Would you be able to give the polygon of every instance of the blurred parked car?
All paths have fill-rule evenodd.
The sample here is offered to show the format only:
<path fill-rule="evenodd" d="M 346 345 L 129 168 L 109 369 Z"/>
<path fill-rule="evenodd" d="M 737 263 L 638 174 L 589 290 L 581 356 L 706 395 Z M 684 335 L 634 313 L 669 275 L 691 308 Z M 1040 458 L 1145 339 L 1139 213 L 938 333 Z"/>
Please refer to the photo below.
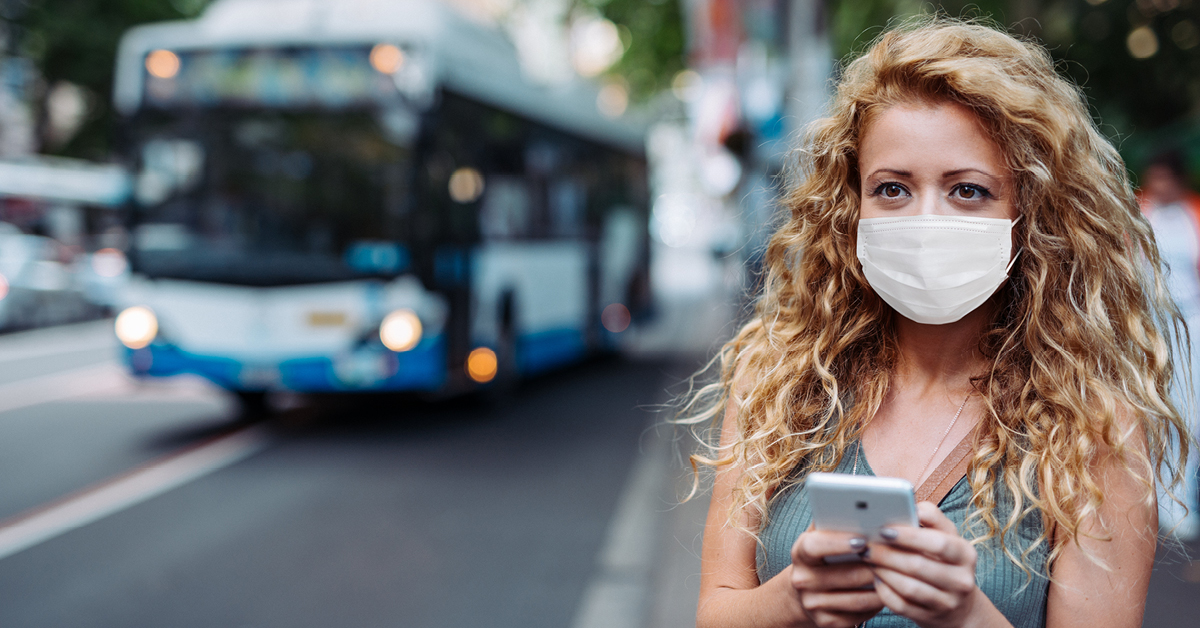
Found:
<path fill-rule="evenodd" d="M 99 316 L 114 305 L 119 288 L 128 280 L 129 265 L 121 246 L 109 242 L 119 239 L 124 205 L 130 194 L 130 177 L 123 167 L 55 157 L 33 156 L 21 159 L 0 162 L 0 207 L 3 211 L 0 224 L 0 330 L 45 326 Z M 95 228 L 115 230 L 111 233 L 94 233 Z M 38 236 L 28 231 L 48 234 Z"/>
<path fill-rule="evenodd" d="M 26 234 L 12 224 L 0 223 L 0 330 L 43 326 L 84 319 L 99 313 L 100 308 L 86 297 L 76 274 L 72 251 L 49 237 Z"/>
<path fill-rule="evenodd" d="M 124 252 L 115 247 L 106 247 L 77 258 L 75 269 L 77 280 L 84 296 L 88 302 L 104 309 L 115 308 L 119 302 L 122 289 L 130 282 L 130 265 Z"/>

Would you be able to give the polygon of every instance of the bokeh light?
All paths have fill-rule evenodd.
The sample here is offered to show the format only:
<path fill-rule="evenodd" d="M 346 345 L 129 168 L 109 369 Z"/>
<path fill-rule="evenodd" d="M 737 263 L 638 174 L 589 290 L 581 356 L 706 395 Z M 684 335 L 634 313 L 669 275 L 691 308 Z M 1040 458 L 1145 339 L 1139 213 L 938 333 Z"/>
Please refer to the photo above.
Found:
<path fill-rule="evenodd" d="M 118 249 L 112 248 L 106 248 L 96 251 L 91 258 L 91 265 L 94 272 L 99 276 L 109 278 L 120 276 L 128 269 L 128 262 L 124 253 Z"/>
<path fill-rule="evenodd" d="M 379 44 L 374 47 L 370 54 L 370 62 L 373 68 L 384 74 L 394 74 L 404 65 L 405 59 L 403 51 L 397 46 L 390 44 Z"/>
<path fill-rule="evenodd" d="M 115 322 L 115 332 L 119 340 L 126 346 L 132 349 L 141 349 L 150 344 L 156 336 L 158 331 L 158 323 L 156 315 L 149 308 L 142 306 L 135 306 L 126 309 L 119 314 Z"/>
<path fill-rule="evenodd" d="M 624 331 L 629 327 L 631 320 L 631 315 L 627 307 L 620 303 L 614 303 L 607 306 L 603 311 L 601 317 L 601 321 L 604 328 L 610 332 L 615 333 L 619 333 Z"/>
<path fill-rule="evenodd" d="M 597 109 L 605 116 L 611 118 L 615 118 L 624 114 L 628 106 L 629 100 L 628 90 L 625 85 L 619 82 L 609 82 L 600 89 L 597 96 Z"/>
<path fill-rule="evenodd" d="M 422 335 L 422 325 L 418 316 L 412 310 L 403 309 L 387 314 L 380 326 L 380 340 L 389 349 L 396 352 L 409 351 L 417 345 Z"/>
<path fill-rule="evenodd" d="M 618 27 L 612 22 L 603 18 L 590 16 L 577 19 L 571 30 L 572 62 L 576 72 L 585 77 L 594 77 L 608 69 L 623 56 L 625 49 Z"/>
<path fill-rule="evenodd" d="M 179 57 L 174 53 L 168 50 L 155 50 L 146 56 L 145 66 L 147 70 L 152 76 L 162 79 L 169 79 L 175 77 L 179 72 L 181 65 Z"/>
<path fill-rule="evenodd" d="M 695 71 L 690 69 L 686 69 L 679 72 L 673 77 L 671 85 L 672 93 L 680 100 L 686 102 L 695 102 L 699 97 L 703 86 L 702 77 Z"/>
<path fill-rule="evenodd" d="M 1171 36 L 1176 45 L 1182 50 L 1189 50 L 1200 43 L 1200 31 L 1197 30 L 1195 23 L 1190 20 L 1185 19 L 1177 23 L 1171 30 Z"/>
<path fill-rule="evenodd" d="M 691 243 L 692 235 L 696 225 L 696 216 L 693 206 L 697 201 L 689 196 L 678 194 L 664 194 L 659 197 L 653 205 L 651 222 L 650 227 L 651 233 L 667 246 L 675 248 L 683 247 Z"/>
<path fill-rule="evenodd" d="M 1130 53 L 1134 58 L 1141 59 L 1146 59 L 1152 57 L 1158 52 L 1159 46 L 1158 40 L 1152 28 L 1148 26 L 1141 26 L 1130 32 L 1126 41 L 1127 46 Z"/>
<path fill-rule="evenodd" d="M 461 167 L 453 172 L 449 181 L 449 194 L 454 201 L 460 203 L 468 203 L 476 201 L 483 194 L 485 185 L 483 176 L 477 169 L 469 167 Z"/>
<path fill-rule="evenodd" d="M 495 352 L 488 348 L 484 347 L 479 347 L 470 352 L 466 365 L 467 373 L 472 380 L 481 383 L 485 383 L 494 379 L 497 373 L 498 365 L 498 361 Z"/>
<path fill-rule="evenodd" d="M 701 165 L 703 176 L 703 186 L 708 193 L 716 197 L 724 196 L 734 191 L 742 176 L 742 168 L 738 158 L 726 150 L 721 149 L 714 151 L 703 158 Z"/>

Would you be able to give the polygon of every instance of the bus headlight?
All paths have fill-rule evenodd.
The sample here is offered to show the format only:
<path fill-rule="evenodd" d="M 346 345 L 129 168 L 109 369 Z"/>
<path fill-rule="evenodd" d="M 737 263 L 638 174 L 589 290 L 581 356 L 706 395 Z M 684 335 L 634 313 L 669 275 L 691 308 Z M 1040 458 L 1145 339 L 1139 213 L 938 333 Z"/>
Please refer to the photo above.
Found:
<path fill-rule="evenodd" d="M 422 337 L 422 326 L 419 318 L 413 311 L 406 309 L 400 309 L 392 312 L 386 316 L 380 326 L 379 336 L 383 344 L 389 349 L 396 352 L 402 352 L 410 350 L 416 346 Z"/>
<path fill-rule="evenodd" d="M 149 308 L 142 306 L 135 306 L 126 309 L 119 314 L 115 322 L 115 332 L 119 340 L 130 349 L 142 349 L 151 343 L 158 334 L 158 322 L 155 314 Z"/>

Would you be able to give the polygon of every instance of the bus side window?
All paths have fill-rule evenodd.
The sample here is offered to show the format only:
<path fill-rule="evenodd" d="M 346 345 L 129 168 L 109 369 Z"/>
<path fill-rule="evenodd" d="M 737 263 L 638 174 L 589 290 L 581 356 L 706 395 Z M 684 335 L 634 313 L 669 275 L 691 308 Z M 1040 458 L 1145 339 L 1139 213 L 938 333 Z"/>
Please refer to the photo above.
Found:
<path fill-rule="evenodd" d="M 493 175 L 488 178 L 480 211 L 480 231 L 484 238 L 488 240 L 520 238 L 529 236 L 531 217 L 531 203 L 529 187 L 525 177 L 505 175 Z"/>
<path fill-rule="evenodd" d="M 586 205 L 586 188 L 578 181 L 571 178 L 557 181 L 551 185 L 549 192 L 550 218 L 552 235 L 560 237 L 573 237 L 583 235 L 583 223 Z"/>

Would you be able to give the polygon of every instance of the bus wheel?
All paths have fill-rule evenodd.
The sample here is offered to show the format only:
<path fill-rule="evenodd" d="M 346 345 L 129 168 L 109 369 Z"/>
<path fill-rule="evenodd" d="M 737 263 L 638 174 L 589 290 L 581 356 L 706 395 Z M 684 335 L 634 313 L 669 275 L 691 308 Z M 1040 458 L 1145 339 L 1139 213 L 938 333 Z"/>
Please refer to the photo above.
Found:
<path fill-rule="evenodd" d="M 267 395 L 266 391 L 250 391 L 240 390 L 235 392 L 240 402 L 240 408 L 239 421 L 246 422 L 251 422 L 263 419 L 270 414 L 270 408 L 267 402 Z"/>

